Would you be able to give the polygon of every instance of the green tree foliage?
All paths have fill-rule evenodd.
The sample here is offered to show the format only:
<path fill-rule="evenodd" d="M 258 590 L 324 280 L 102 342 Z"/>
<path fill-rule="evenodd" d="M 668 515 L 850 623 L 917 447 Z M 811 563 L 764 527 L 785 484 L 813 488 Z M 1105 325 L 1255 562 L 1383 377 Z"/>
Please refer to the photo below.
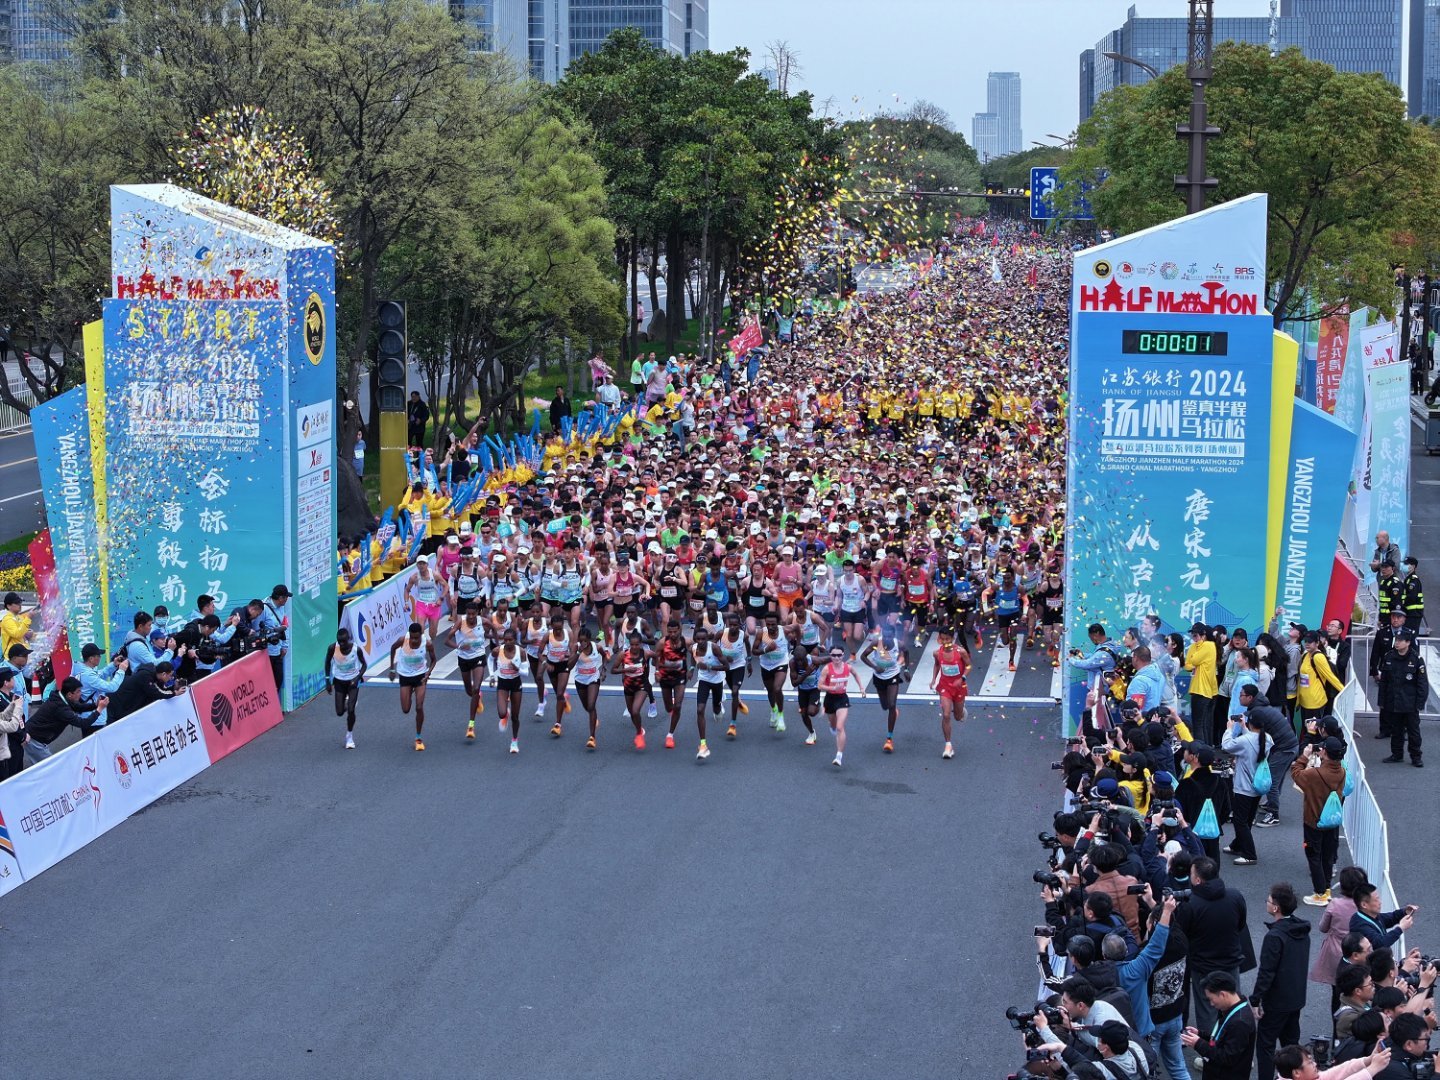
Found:
<path fill-rule="evenodd" d="M 1013 154 L 997 158 L 987 162 L 983 169 L 984 184 L 1003 189 L 1026 189 L 1030 187 L 1030 169 L 1036 167 L 1065 167 L 1070 161 L 1073 152 L 1063 147 L 1035 147 Z"/>
<path fill-rule="evenodd" d="M 1220 182 L 1212 201 L 1224 201 L 1262 190 L 1269 195 L 1268 273 L 1270 307 L 1277 321 L 1304 316 L 1302 296 L 1318 299 L 1322 313 L 1346 302 L 1393 308 L 1393 266 L 1437 251 L 1435 175 L 1440 171 L 1440 147 L 1429 128 L 1408 121 L 1398 90 L 1378 75 L 1343 74 L 1290 48 L 1273 58 L 1263 47 L 1226 43 L 1215 50 L 1214 77 L 1207 88 L 1210 119 L 1223 133 L 1208 146 L 1208 168 Z M 1179 67 L 1140 88 L 1120 88 L 1106 95 L 1080 131 L 1079 146 L 1067 172 L 1073 178 L 1103 165 L 1111 174 L 1091 199 L 1099 223 L 1125 233 L 1181 216 L 1184 208 L 1172 179 L 1185 170 L 1185 152 L 1175 135 L 1175 125 L 1188 117 L 1191 88 Z"/>
<path fill-rule="evenodd" d="M 772 92 L 761 77 L 749 75 L 745 50 L 677 57 L 650 46 L 636 29 L 613 33 L 600 51 L 576 60 L 552 94 L 561 107 L 593 130 L 596 157 L 604 168 L 610 216 L 617 226 L 616 257 L 636 294 L 642 265 L 654 283 L 663 260 L 671 308 L 661 326 L 671 347 L 683 324 L 681 300 L 688 288 L 706 331 L 716 328 L 726 293 L 764 290 L 764 261 L 748 257 L 775 235 L 787 179 L 806 161 L 835 152 L 835 136 L 812 113 L 810 95 Z M 633 334 L 626 349 L 639 347 Z"/>

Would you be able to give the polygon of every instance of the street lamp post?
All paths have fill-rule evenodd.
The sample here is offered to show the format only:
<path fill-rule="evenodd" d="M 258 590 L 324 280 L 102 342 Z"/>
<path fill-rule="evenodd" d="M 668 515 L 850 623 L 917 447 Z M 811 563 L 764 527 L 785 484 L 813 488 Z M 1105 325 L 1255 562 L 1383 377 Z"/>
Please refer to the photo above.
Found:
<path fill-rule="evenodd" d="M 1176 189 L 1185 196 L 1188 215 L 1204 210 L 1208 191 L 1218 185 L 1218 179 L 1207 176 L 1206 149 L 1208 139 L 1220 133 L 1220 129 L 1208 124 L 1205 88 L 1213 73 L 1214 0 L 1189 0 L 1187 76 L 1193 86 L 1189 124 L 1176 125 L 1177 138 L 1188 142 L 1187 174 L 1175 176 Z"/>

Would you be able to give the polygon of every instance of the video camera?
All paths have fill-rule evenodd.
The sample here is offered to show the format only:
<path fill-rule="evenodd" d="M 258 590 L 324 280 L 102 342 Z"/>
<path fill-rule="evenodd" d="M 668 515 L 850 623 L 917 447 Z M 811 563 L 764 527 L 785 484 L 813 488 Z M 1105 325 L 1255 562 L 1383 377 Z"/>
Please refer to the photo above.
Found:
<path fill-rule="evenodd" d="M 1034 1022 L 1034 1016 L 1037 1011 L 1042 1011 L 1048 1024 L 1052 1029 L 1064 1023 L 1064 1014 L 1057 1008 L 1045 1005 L 1039 1005 L 1026 1009 L 1013 1006 L 1006 1009 L 1005 1016 L 1013 1029 L 1022 1033 L 1025 1046 L 1032 1050 L 1042 1045 L 1042 1038 Z M 1033 1060 L 1027 1053 L 1027 1060 Z"/>

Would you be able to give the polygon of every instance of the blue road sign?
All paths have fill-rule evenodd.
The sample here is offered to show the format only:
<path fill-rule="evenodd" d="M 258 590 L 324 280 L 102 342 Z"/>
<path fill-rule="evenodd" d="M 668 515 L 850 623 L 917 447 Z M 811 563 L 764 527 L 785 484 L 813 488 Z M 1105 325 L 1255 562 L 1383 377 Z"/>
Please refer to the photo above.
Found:
<path fill-rule="evenodd" d="M 1059 167 L 1032 167 L 1030 186 L 1031 195 L 1030 218 L 1034 220 L 1051 220 L 1064 218 L 1070 220 L 1093 220 L 1093 214 L 1088 199 L 1084 196 L 1095 186 L 1088 182 L 1082 182 L 1082 196 L 1068 213 L 1064 211 L 1066 200 L 1061 197 L 1063 185 L 1059 177 Z M 1103 182 L 1107 173 L 1103 170 L 1097 172 L 1096 183 Z"/>

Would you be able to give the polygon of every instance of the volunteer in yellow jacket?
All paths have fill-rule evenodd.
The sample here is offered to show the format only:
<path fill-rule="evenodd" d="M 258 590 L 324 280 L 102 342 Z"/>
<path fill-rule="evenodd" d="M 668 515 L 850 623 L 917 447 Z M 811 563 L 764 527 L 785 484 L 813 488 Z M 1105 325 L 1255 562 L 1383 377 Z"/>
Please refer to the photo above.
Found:
<path fill-rule="evenodd" d="M 31 632 L 31 615 L 22 611 L 23 605 L 21 596 L 14 592 L 8 592 L 4 599 L 4 612 L 0 616 L 0 656 L 9 656 L 9 650 L 16 645 L 26 645 Z"/>
<path fill-rule="evenodd" d="M 1184 666 L 1192 675 L 1190 686 L 1191 717 L 1189 725 L 1196 737 L 1213 745 L 1218 745 L 1222 733 L 1216 730 L 1217 721 L 1222 729 L 1226 718 L 1215 718 L 1213 714 L 1215 699 L 1218 692 L 1217 662 L 1218 656 L 1215 644 L 1209 637 L 1209 627 L 1197 621 L 1190 629 L 1191 643 L 1186 652 Z"/>
<path fill-rule="evenodd" d="M 1337 693 L 1343 689 L 1343 684 L 1333 671 L 1323 647 L 1323 637 L 1318 631 L 1308 631 L 1302 640 L 1304 650 L 1300 659 L 1297 682 L 1297 701 L 1303 721 L 1330 713 L 1330 696 L 1327 692 L 1327 687 Z"/>
<path fill-rule="evenodd" d="M 1333 810 L 1341 804 L 1346 775 L 1342 762 L 1346 752 L 1346 745 L 1340 738 L 1331 736 L 1319 744 L 1306 745 L 1291 767 L 1291 776 L 1303 799 L 1303 823 L 1304 845 L 1314 892 L 1304 898 L 1304 902 L 1313 906 L 1326 906 L 1331 899 L 1329 887 L 1338 855 L 1339 820 L 1327 816 L 1327 805 Z"/>

